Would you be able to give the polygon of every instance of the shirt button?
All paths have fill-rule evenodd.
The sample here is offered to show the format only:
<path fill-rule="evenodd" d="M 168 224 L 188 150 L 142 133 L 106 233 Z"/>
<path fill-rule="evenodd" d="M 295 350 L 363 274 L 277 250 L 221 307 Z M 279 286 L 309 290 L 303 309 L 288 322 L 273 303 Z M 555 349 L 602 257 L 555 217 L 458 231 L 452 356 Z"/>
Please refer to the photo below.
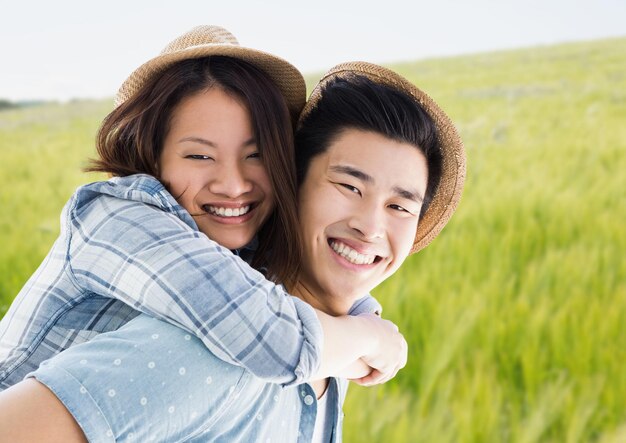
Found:
<path fill-rule="evenodd" d="M 304 399 L 304 403 L 308 406 L 312 405 L 314 401 L 313 397 L 310 395 L 306 395 Z"/>

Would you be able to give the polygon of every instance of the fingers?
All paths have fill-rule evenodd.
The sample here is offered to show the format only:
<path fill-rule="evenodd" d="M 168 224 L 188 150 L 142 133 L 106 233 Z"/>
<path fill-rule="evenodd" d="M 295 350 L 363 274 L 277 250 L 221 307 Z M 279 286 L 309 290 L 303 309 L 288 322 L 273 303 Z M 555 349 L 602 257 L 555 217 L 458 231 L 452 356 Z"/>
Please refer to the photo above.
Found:
<path fill-rule="evenodd" d="M 395 341 L 392 347 L 391 343 L 385 350 L 388 353 L 382 358 L 380 357 L 369 362 L 367 362 L 370 367 L 372 367 L 372 371 L 368 375 L 352 381 L 363 386 L 371 386 L 384 383 L 395 377 L 400 370 L 406 366 L 408 357 L 408 345 L 402 335 L 398 333 L 395 337 Z"/>
<path fill-rule="evenodd" d="M 378 369 L 374 369 L 367 375 L 363 377 L 356 379 L 349 380 L 359 385 L 367 387 L 385 383 L 395 377 L 398 373 L 406 364 L 406 359 L 404 362 L 387 372 L 382 372 Z"/>
<path fill-rule="evenodd" d="M 358 385 L 365 386 L 370 386 L 380 384 L 382 379 L 384 378 L 384 374 L 374 368 L 367 376 L 358 379 L 350 380 Z"/>
<path fill-rule="evenodd" d="M 377 370 L 373 370 L 370 374 L 366 376 L 359 379 L 350 380 L 357 384 L 362 386 L 367 387 L 373 386 L 385 383 L 395 376 L 398 371 L 388 374 L 383 374 Z"/>
<path fill-rule="evenodd" d="M 407 363 L 408 351 L 408 345 L 404 337 L 399 331 L 398 326 L 389 320 L 382 319 L 372 314 L 364 314 L 370 324 L 370 330 L 373 336 L 372 343 L 375 343 L 370 353 L 361 358 L 372 370 L 367 376 L 352 381 L 363 386 L 369 386 L 384 383 L 394 377 Z"/>

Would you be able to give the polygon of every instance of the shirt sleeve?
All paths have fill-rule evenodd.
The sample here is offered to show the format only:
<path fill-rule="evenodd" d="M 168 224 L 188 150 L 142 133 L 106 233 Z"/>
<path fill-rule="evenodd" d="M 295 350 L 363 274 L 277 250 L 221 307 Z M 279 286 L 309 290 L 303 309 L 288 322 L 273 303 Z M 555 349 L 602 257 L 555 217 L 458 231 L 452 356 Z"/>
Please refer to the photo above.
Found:
<path fill-rule="evenodd" d="M 118 299 L 140 311 L 178 326 L 197 336 L 211 352 L 224 361 L 243 367 L 256 376 L 269 382 L 287 385 L 300 383 L 310 377 L 320 364 L 323 336 L 320 324 L 311 306 L 288 294 L 282 287 L 270 282 L 233 253 L 187 225 L 174 215 L 146 204 L 103 196 L 78 213 L 71 208 L 65 223 L 68 231 L 68 273 L 82 291 Z"/>
<path fill-rule="evenodd" d="M 367 294 L 367 295 L 355 301 L 348 313 L 350 315 L 355 316 L 366 313 L 370 314 L 374 314 L 380 316 L 382 315 L 382 305 L 371 294 Z"/>

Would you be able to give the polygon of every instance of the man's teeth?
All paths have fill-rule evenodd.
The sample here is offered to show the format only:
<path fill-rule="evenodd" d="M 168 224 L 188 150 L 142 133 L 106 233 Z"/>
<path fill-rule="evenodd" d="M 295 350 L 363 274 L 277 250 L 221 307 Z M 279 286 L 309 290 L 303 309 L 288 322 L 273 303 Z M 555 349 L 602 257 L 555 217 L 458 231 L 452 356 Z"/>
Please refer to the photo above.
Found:
<path fill-rule="evenodd" d="M 236 217 L 241 216 L 247 213 L 250 209 L 250 205 L 239 208 L 226 208 L 222 207 L 208 206 L 209 211 L 211 214 L 218 215 L 224 217 Z"/>
<path fill-rule="evenodd" d="M 375 259 L 376 255 L 366 255 L 358 253 L 357 251 L 342 243 L 334 241 L 332 241 L 331 246 L 333 250 L 350 262 L 356 264 L 364 264 L 368 265 L 372 263 Z"/>

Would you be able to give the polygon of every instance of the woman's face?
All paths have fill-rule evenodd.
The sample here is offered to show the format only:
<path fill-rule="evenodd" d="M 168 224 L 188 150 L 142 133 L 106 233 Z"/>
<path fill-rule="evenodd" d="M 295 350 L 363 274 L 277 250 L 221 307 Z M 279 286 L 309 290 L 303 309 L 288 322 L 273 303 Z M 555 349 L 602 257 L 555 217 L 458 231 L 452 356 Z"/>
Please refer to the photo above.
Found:
<path fill-rule="evenodd" d="M 413 244 L 428 177 L 427 162 L 422 152 L 412 145 L 396 141 L 375 133 L 350 129 L 344 131 L 332 142 L 327 151 L 312 160 L 299 191 L 299 212 L 304 250 L 302 269 L 302 282 L 317 301 L 319 307 L 328 312 L 346 313 L 356 298 L 363 296 L 396 271 L 408 255 Z"/>
<path fill-rule="evenodd" d="M 274 207 L 274 193 L 266 170 L 260 158 L 249 111 L 240 101 L 217 87 L 186 98 L 173 111 L 169 128 L 159 160 L 160 179 L 176 199 L 194 218 L 201 232 L 218 243 L 230 249 L 240 248 L 250 242 L 271 213 Z"/>

